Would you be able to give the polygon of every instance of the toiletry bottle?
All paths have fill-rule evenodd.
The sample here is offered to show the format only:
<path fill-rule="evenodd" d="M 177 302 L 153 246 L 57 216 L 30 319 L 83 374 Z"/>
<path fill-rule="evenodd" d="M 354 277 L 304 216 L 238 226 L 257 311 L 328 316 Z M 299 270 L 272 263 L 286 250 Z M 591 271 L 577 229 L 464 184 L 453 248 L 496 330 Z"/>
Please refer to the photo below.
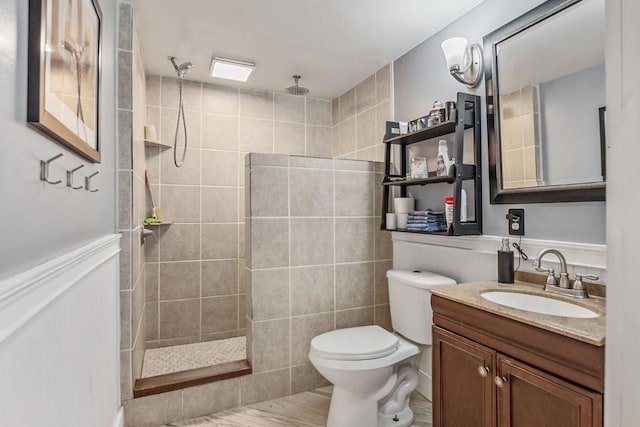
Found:
<path fill-rule="evenodd" d="M 454 200 L 453 196 L 446 196 L 445 199 L 445 216 L 447 227 L 448 227 L 453 223 L 454 215 Z"/>
<path fill-rule="evenodd" d="M 509 238 L 502 238 L 502 248 L 498 252 L 498 282 L 503 283 L 507 283 L 511 284 L 514 283 L 514 253 L 510 250 L 509 245 Z"/>
<path fill-rule="evenodd" d="M 448 172 L 448 166 L 450 161 L 448 153 L 447 140 L 440 140 L 439 143 L 436 174 L 438 176 L 447 176 Z"/>
<path fill-rule="evenodd" d="M 463 188 L 461 191 L 461 199 L 460 204 L 461 208 L 460 215 L 460 221 L 462 222 L 466 222 L 467 220 L 467 196 L 466 192 Z"/>

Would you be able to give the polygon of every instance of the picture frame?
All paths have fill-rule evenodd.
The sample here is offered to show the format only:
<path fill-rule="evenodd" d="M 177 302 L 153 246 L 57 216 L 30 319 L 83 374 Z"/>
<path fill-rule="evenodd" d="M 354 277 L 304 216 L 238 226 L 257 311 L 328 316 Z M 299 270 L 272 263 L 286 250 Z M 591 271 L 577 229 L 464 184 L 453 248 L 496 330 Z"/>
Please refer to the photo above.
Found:
<path fill-rule="evenodd" d="M 100 148 L 100 97 L 102 13 L 96 0 L 29 0 L 28 80 L 27 101 L 27 124 L 92 162 L 99 163 L 101 159 Z"/>

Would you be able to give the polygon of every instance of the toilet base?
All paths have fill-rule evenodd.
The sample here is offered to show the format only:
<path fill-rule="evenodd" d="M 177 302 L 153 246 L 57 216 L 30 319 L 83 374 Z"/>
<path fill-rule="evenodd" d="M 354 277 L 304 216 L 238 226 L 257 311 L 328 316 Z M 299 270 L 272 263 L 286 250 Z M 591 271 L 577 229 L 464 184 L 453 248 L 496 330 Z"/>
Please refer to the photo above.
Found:
<path fill-rule="evenodd" d="M 412 410 L 408 406 L 399 413 L 391 415 L 379 414 L 378 419 L 378 427 L 408 427 L 413 423 L 414 419 L 414 415 Z"/>

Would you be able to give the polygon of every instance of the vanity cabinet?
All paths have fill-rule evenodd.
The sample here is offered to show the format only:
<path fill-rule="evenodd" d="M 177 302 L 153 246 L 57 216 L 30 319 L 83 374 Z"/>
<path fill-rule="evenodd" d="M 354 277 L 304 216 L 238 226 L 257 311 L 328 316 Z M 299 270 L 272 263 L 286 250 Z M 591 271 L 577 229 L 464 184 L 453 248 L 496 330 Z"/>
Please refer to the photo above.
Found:
<path fill-rule="evenodd" d="M 494 427 L 602 427 L 603 423 L 604 348 L 583 342 L 433 295 L 432 302 L 434 313 L 433 342 L 433 397 L 434 427 L 467 427 L 471 426 Z"/>

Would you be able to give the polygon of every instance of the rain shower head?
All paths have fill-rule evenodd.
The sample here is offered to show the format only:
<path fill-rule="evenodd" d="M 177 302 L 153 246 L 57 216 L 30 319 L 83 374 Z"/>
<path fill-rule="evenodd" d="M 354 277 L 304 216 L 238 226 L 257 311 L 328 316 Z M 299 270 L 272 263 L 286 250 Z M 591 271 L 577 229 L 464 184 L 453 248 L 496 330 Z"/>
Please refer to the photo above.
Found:
<path fill-rule="evenodd" d="M 178 77 L 184 77 L 190 70 L 193 66 L 193 63 L 188 61 L 183 63 L 179 65 L 176 62 L 176 57 L 172 56 L 168 56 L 168 58 L 171 62 L 173 65 Z"/>
<path fill-rule="evenodd" d="M 284 89 L 284 92 L 291 95 L 296 95 L 300 96 L 309 94 L 309 89 L 304 87 L 299 86 L 298 82 L 301 77 L 300 75 L 294 75 L 292 76 L 295 82 L 295 84 Z"/>

